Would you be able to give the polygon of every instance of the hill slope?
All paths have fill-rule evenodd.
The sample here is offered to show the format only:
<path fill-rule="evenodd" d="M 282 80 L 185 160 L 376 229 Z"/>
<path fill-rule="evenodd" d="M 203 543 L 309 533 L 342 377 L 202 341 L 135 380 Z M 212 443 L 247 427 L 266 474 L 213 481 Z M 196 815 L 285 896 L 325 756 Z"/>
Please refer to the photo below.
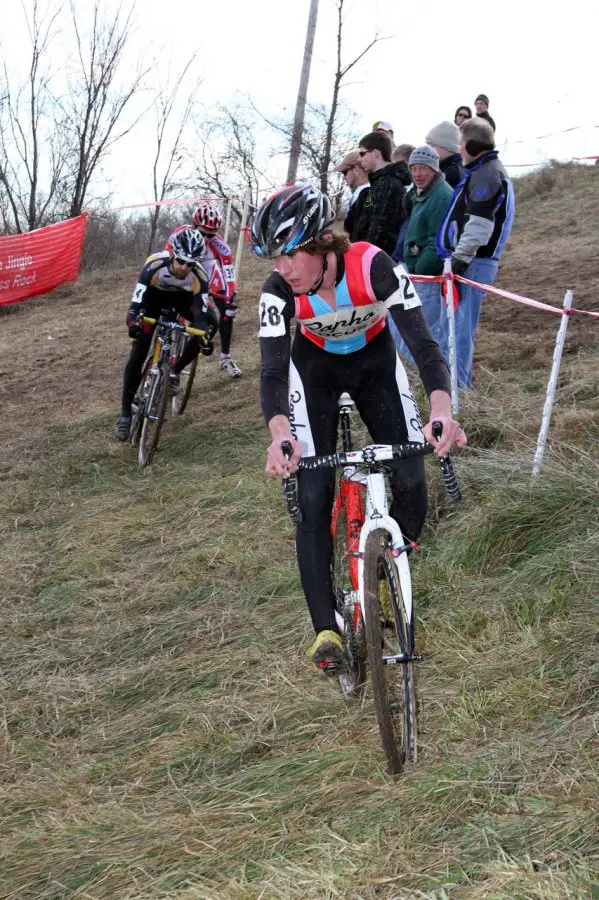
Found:
<path fill-rule="evenodd" d="M 541 478 L 532 486 L 529 473 L 557 323 L 487 302 L 479 344 L 476 391 L 462 403 L 472 447 L 456 461 L 467 497 L 461 508 L 448 511 L 431 464 L 431 516 L 415 571 L 419 645 L 427 658 L 420 668 L 422 759 L 395 782 L 385 776 L 371 702 L 347 703 L 332 685 L 313 676 L 302 655 L 310 634 L 293 556 L 293 540 L 276 484 L 262 475 L 266 437 L 258 406 L 254 301 L 265 266 L 247 265 L 236 348 L 245 378 L 234 383 L 218 372 L 215 360 L 203 360 L 188 415 L 169 423 L 153 470 L 139 471 L 133 451 L 111 438 L 128 342 L 122 321 L 137 270 L 91 276 L 78 285 L 3 313 L 0 386 L 3 403 L 1 584 L 3 736 L 0 875 L 1 895 L 8 898 L 139 898 L 411 900 L 415 898 L 587 898 L 597 896 L 599 847 L 597 722 L 598 468 L 592 449 L 599 422 L 596 328 L 570 321 L 573 340 L 560 385 L 550 451 Z M 501 284 L 542 300 L 559 298 L 539 295 L 546 274 L 519 257 L 524 247 L 545 246 L 539 223 L 547 208 L 531 188 L 520 204 L 519 236 L 501 274 Z M 580 207 L 578 172 L 560 174 L 550 199 L 574 217 Z M 576 305 L 590 302 L 592 289 L 582 285 Z M 566 258 L 570 245 L 565 237 L 552 258 Z"/>

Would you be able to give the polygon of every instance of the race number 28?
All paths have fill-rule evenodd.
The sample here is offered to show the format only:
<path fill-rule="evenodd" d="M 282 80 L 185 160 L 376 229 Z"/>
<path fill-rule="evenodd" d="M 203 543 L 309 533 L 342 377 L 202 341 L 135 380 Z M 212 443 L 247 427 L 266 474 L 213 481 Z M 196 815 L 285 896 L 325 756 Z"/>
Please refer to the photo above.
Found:
<path fill-rule="evenodd" d="M 285 335 L 285 321 L 283 316 L 283 312 L 285 301 L 273 294 L 264 293 L 260 300 L 260 336 L 265 337 L 273 337 Z"/>

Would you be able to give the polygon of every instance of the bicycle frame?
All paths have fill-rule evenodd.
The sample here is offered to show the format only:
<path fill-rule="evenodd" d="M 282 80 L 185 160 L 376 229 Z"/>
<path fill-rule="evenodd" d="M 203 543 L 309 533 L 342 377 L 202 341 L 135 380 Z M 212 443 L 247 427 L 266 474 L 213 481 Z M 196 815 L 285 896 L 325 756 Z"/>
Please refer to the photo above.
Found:
<path fill-rule="evenodd" d="M 331 523 L 331 533 L 335 534 L 341 509 L 345 508 L 347 523 L 348 551 L 350 575 L 354 596 L 351 600 L 358 600 L 362 618 L 366 618 L 364 590 L 364 553 L 367 537 L 373 531 L 383 529 L 389 533 L 391 552 L 397 571 L 409 633 L 410 648 L 413 649 L 413 602 L 410 572 L 406 552 L 410 545 L 405 541 L 399 525 L 390 515 L 384 474 L 380 472 L 361 473 L 355 465 L 348 465 L 342 471 L 340 487 L 335 500 Z M 354 403 L 345 393 L 339 400 L 342 439 L 344 451 L 351 455 L 351 434 L 349 414 Z M 342 630 L 347 626 L 337 609 L 335 615 L 338 626 Z M 357 603 L 352 624 L 355 632 L 359 624 Z"/>

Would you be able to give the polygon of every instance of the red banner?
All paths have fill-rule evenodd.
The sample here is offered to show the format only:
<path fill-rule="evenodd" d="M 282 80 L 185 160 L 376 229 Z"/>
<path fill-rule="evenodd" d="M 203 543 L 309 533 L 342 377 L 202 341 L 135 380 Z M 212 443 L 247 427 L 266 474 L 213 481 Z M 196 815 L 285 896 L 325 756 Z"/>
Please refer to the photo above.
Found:
<path fill-rule="evenodd" d="M 77 280 L 88 213 L 85 213 L 75 218 L 27 233 L 0 237 L 0 305 L 21 301 L 30 297 L 48 292 L 62 283 Z"/>

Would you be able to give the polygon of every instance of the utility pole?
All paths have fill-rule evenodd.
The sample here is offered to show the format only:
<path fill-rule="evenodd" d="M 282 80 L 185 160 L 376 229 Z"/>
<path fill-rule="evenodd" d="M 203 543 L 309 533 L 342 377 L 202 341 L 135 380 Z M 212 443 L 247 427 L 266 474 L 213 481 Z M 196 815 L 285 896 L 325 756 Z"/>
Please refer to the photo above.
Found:
<path fill-rule="evenodd" d="M 305 109 L 316 26 L 318 7 L 318 0 L 311 0 L 306 36 L 305 46 L 299 88 L 296 106 L 290 151 L 287 184 L 294 182 L 296 178 L 303 131 Z"/>

